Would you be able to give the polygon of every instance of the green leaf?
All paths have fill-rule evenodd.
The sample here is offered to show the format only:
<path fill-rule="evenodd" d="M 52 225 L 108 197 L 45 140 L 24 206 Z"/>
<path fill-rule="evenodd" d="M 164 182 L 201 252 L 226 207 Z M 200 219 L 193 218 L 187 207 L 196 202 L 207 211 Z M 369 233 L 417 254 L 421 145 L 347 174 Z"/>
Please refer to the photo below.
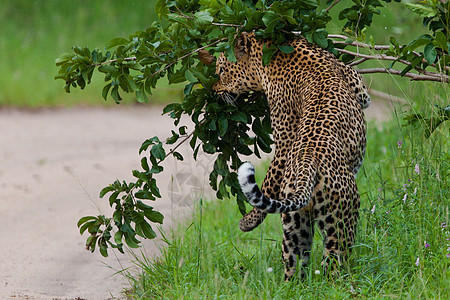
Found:
<path fill-rule="evenodd" d="M 144 141 L 139 150 L 139 154 L 143 153 L 142 152 L 147 150 L 149 146 L 159 143 L 161 143 L 160 142 L 159 138 L 155 136 L 156 137 L 153 137 Z"/>
<path fill-rule="evenodd" d="M 215 19 L 211 16 L 209 12 L 205 11 L 200 11 L 194 14 L 194 22 L 196 26 L 201 26 L 210 25 L 213 21 Z"/>
<path fill-rule="evenodd" d="M 152 222 L 162 224 L 163 222 L 164 216 L 159 212 L 155 211 L 151 209 L 145 209 L 144 212 L 145 217 Z"/>
<path fill-rule="evenodd" d="M 99 197 L 102 198 L 108 193 L 115 190 L 112 186 L 108 186 L 104 188 L 100 191 Z"/>
<path fill-rule="evenodd" d="M 186 97 L 187 96 L 190 94 L 195 83 L 193 82 L 192 82 L 188 84 L 184 87 L 183 93 Z"/>
<path fill-rule="evenodd" d="M 445 51 L 448 51 L 448 43 L 449 43 L 444 33 L 440 31 L 435 33 L 436 37 L 436 44 L 434 44 Z"/>
<path fill-rule="evenodd" d="M 98 68 L 99 71 L 106 74 L 107 73 L 112 73 L 116 71 L 116 68 L 114 66 L 110 65 L 103 65 Z"/>
<path fill-rule="evenodd" d="M 87 222 L 88 221 L 93 220 L 97 220 L 97 217 L 93 216 L 87 216 L 80 218 L 77 224 L 78 229 L 81 225 L 82 224 Z"/>
<path fill-rule="evenodd" d="M 155 11 L 161 21 L 163 18 L 167 18 L 169 12 L 169 8 L 167 6 L 167 0 L 157 0 L 155 4 Z"/>
<path fill-rule="evenodd" d="M 174 150 L 173 155 L 177 160 L 181 161 L 185 160 L 184 159 L 181 153 L 175 151 Z"/>
<path fill-rule="evenodd" d="M 431 43 L 430 43 L 426 45 L 424 49 L 424 56 L 426 61 L 430 64 L 434 63 L 434 60 L 435 62 L 437 56 L 437 52 L 435 46 Z"/>
<path fill-rule="evenodd" d="M 151 150 L 151 154 L 157 159 L 161 160 L 161 161 L 165 159 L 166 155 L 165 151 L 162 145 L 162 143 L 157 143 L 159 144 L 154 145 Z"/>
<path fill-rule="evenodd" d="M 415 13 L 423 17 L 433 17 L 438 13 L 434 11 L 433 8 L 422 5 L 421 4 L 405 3 L 406 7 Z"/>
<path fill-rule="evenodd" d="M 122 244 L 122 242 L 123 232 L 119 231 L 117 231 L 114 236 L 114 240 L 116 244 Z"/>
<path fill-rule="evenodd" d="M 219 128 L 219 132 L 220 136 L 225 136 L 225 135 L 227 132 L 228 126 L 228 122 L 225 116 L 219 118 L 218 122 Z"/>
<path fill-rule="evenodd" d="M 117 104 L 119 104 L 122 99 L 120 95 L 118 90 L 119 86 L 117 85 L 113 87 L 111 94 L 112 98 L 114 99 Z"/>
<path fill-rule="evenodd" d="M 118 37 L 120 38 L 116 38 L 112 39 L 106 43 L 105 48 L 108 50 L 114 47 L 122 45 L 126 45 L 130 42 L 128 40 Z"/>
<path fill-rule="evenodd" d="M 274 46 L 276 45 L 271 44 L 270 47 L 267 47 L 265 43 L 263 46 L 263 51 L 262 60 L 263 66 L 267 66 L 270 62 L 275 53 L 278 51 L 278 47 Z"/>
<path fill-rule="evenodd" d="M 133 248 L 139 248 L 139 245 L 137 244 L 141 243 L 132 235 L 128 232 L 124 232 L 124 236 L 126 244 L 130 247 Z"/>
<path fill-rule="evenodd" d="M 156 237 L 156 234 L 151 227 L 146 221 L 142 221 L 142 222 L 136 224 L 136 233 L 141 236 L 145 238 L 152 239 Z"/>
<path fill-rule="evenodd" d="M 246 213 L 246 209 L 245 205 L 246 199 L 245 197 L 242 193 L 238 193 L 236 199 L 237 204 L 240 212 L 242 215 L 243 217 Z"/>
<path fill-rule="evenodd" d="M 146 171 L 149 171 L 150 170 L 146 156 L 145 158 L 144 156 L 141 160 L 141 164 L 142 168 Z"/>
<path fill-rule="evenodd" d="M 281 20 L 279 16 L 275 12 L 271 11 L 267 11 L 265 15 L 262 18 L 263 22 L 266 26 L 266 32 L 268 33 L 273 32 L 275 27 Z"/>
<path fill-rule="evenodd" d="M 116 191 L 112 193 L 109 198 L 109 203 L 111 207 L 112 207 L 112 206 L 117 200 L 117 198 L 120 193 L 120 191 Z"/>
<path fill-rule="evenodd" d="M 143 210 L 150 209 L 150 210 L 154 208 L 146 204 L 140 200 L 139 199 L 136 203 L 136 205 L 139 209 Z"/>
<path fill-rule="evenodd" d="M 99 250 L 102 256 L 104 257 L 108 257 L 107 248 L 107 247 L 106 243 L 100 243 L 100 240 L 99 242 Z"/>
<path fill-rule="evenodd" d="M 144 86 L 142 84 L 142 86 L 139 90 L 135 92 L 137 101 L 141 103 L 148 103 L 148 98 L 144 90 Z"/>
<path fill-rule="evenodd" d="M 234 111 L 230 117 L 231 120 L 238 122 L 247 123 L 247 118 L 245 114 L 243 112 L 239 111 Z"/>
<path fill-rule="evenodd" d="M 149 186 L 152 193 L 154 195 L 159 198 L 161 198 L 161 196 L 158 186 L 157 188 L 157 183 L 155 179 L 153 177 L 149 183 Z"/>
<path fill-rule="evenodd" d="M 105 85 L 103 89 L 102 90 L 102 96 L 106 102 L 107 99 L 107 96 L 110 89 L 112 85 L 110 82 L 109 84 Z"/>
<path fill-rule="evenodd" d="M 89 229 L 88 232 L 90 233 L 95 231 L 91 229 L 97 224 L 98 220 L 92 220 L 94 221 L 89 221 L 83 224 L 79 229 L 81 235 L 88 229 Z"/>
<path fill-rule="evenodd" d="M 329 35 L 326 33 L 328 32 L 319 30 L 319 31 L 314 32 L 312 35 L 313 41 L 322 48 L 325 49 L 327 48 L 328 44 L 327 36 Z"/>
<path fill-rule="evenodd" d="M 198 81 L 195 77 L 190 69 L 187 69 L 185 73 L 185 76 L 186 80 L 187 80 L 192 83 L 196 83 Z"/>
<path fill-rule="evenodd" d="M 278 49 L 284 53 L 289 54 L 293 52 L 295 50 L 294 47 L 293 47 L 289 45 L 280 45 L 279 44 Z"/>

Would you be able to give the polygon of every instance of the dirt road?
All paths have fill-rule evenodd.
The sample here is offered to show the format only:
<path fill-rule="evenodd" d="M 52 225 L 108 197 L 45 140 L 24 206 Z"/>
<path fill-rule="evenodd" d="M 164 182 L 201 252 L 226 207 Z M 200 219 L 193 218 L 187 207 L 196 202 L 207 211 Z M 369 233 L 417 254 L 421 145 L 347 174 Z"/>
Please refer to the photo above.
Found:
<path fill-rule="evenodd" d="M 151 136 L 167 137 L 173 122 L 166 116 L 160 116 L 162 108 L 134 107 L 120 107 L 108 109 L 87 109 L 47 110 L 35 112 L 27 112 L 11 110 L 0 110 L 0 117 L 0 299 L 73 299 L 77 297 L 89 299 L 104 299 L 118 297 L 127 283 L 122 276 L 111 276 L 115 271 L 132 265 L 130 255 L 111 256 L 105 260 L 97 253 L 92 254 L 84 249 L 85 237 L 81 237 L 76 227 L 77 220 L 82 216 L 107 212 L 109 208 L 105 200 L 98 200 L 99 190 L 117 179 L 131 179 L 130 171 L 139 167 L 138 149 L 143 141 Z M 201 192 L 202 178 L 206 173 L 186 156 L 186 162 L 168 164 L 166 174 L 179 174 L 172 179 L 171 175 L 157 179 L 164 198 L 155 202 L 154 206 L 165 215 L 164 229 L 172 225 L 172 219 L 177 219 L 189 210 L 187 203 L 181 203 L 189 199 L 193 184 L 197 185 L 195 192 Z M 154 241 L 146 241 L 144 250 L 150 255 L 159 253 Z M 198 174 L 193 182 L 192 174 Z M 182 187 L 185 180 L 189 186 Z"/>
<path fill-rule="evenodd" d="M 99 190 L 117 179 L 131 179 L 130 170 L 139 168 L 138 150 L 143 140 L 156 135 L 164 139 L 172 127 L 172 121 L 166 116 L 160 116 L 161 108 L 150 108 L 146 106 L 135 107 L 93 108 L 88 109 L 78 108 L 32 112 L 0 109 L 0 299 L 96 299 L 121 298 L 120 293 L 127 284 L 123 276 L 111 276 L 118 270 L 132 266 L 130 255 L 111 256 L 105 260 L 99 253 L 92 254 L 84 249 L 85 236 L 81 237 L 75 224 L 81 216 L 104 213 L 109 210 L 106 200 L 98 200 Z M 194 163 L 187 154 L 186 161 L 177 163 L 171 160 L 164 173 L 158 181 L 163 197 L 153 205 L 166 216 L 163 228 L 173 226 L 173 220 L 182 220 L 182 216 L 190 212 L 189 201 L 195 196 L 191 193 L 204 193 L 203 187 L 207 187 L 208 171 L 211 161 L 207 158 Z M 387 108 L 373 103 L 366 112 L 368 116 L 388 116 Z M 143 248 L 149 256 L 159 253 L 154 241 L 146 241 Z M 181 152 L 190 153 L 187 145 Z"/>

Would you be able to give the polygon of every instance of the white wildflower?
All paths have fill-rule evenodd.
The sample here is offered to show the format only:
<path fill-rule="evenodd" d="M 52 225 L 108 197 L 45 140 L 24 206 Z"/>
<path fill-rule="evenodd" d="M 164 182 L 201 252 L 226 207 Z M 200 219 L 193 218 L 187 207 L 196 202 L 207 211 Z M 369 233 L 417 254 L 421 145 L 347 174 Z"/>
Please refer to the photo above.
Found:
<path fill-rule="evenodd" d="M 406 192 L 403 198 L 403 203 L 405 203 L 407 199 L 407 194 Z"/>
<path fill-rule="evenodd" d="M 315 274 L 318 275 L 320 275 L 320 270 L 315 270 Z"/>
<path fill-rule="evenodd" d="M 416 164 L 414 170 L 419 176 L 420 173 L 420 169 L 419 164 Z"/>
<path fill-rule="evenodd" d="M 375 204 L 371 210 L 371 213 L 374 214 L 376 205 Z"/>
<path fill-rule="evenodd" d="M 417 259 L 415 263 L 416 266 L 419 266 L 419 257 L 417 257 Z"/>
<path fill-rule="evenodd" d="M 267 270 L 268 274 L 269 273 L 273 272 L 273 268 L 271 267 L 270 266 Z"/>

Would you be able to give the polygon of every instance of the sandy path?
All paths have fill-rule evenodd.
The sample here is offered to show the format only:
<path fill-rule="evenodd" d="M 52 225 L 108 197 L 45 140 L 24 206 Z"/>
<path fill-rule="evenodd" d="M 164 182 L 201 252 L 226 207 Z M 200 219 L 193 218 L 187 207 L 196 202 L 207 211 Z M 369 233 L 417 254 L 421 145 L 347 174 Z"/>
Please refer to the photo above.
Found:
<path fill-rule="evenodd" d="M 108 277 L 115 272 L 104 264 L 118 268 L 130 266 L 130 255 L 119 255 L 120 262 L 113 256 L 105 260 L 99 253 L 92 254 L 84 249 L 85 238 L 80 236 L 76 227 L 77 220 L 83 215 L 98 214 L 97 204 L 103 212 L 108 211 L 107 201 L 97 199 L 100 189 L 117 179 L 131 179 L 130 170 L 139 168 L 139 159 L 137 151 L 144 140 L 156 135 L 164 139 L 172 127 L 172 121 L 166 116 L 160 116 L 161 108 L 151 109 L 142 106 L 133 108 L 53 110 L 34 112 L 24 112 L 9 110 L 0 110 L 0 258 L 0 299 L 72 299 L 78 297 L 89 299 L 104 299 L 120 296 L 120 292 L 126 283 L 122 276 Z M 166 216 L 163 228 L 169 227 L 175 219 L 187 211 L 180 195 L 168 195 L 170 175 L 157 180 L 164 197 L 153 205 Z M 188 179 L 185 174 L 206 174 L 201 167 L 193 166 L 191 159 L 185 162 L 168 165 L 167 174 L 176 173 L 183 175 L 175 178 L 181 180 Z M 158 252 L 154 241 L 146 241 L 144 250 L 150 255 Z M 190 186 L 179 190 L 175 181 L 175 191 L 189 194 Z M 200 175 L 195 178 L 194 184 L 205 185 Z M 172 198 L 177 203 L 170 203 Z M 207 160 L 201 163 L 209 164 Z"/>
<path fill-rule="evenodd" d="M 106 266 L 120 269 L 132 265 L 130 255 L 120 255 L 118 259 L 112 255 L 105 260 L 99 253 L 92 254 L 84 249 L 85 237 L 79 235 L 76 223 L 81 216 L 98 214 L 97 205 L 103 213 L 108 211 L 107 201 L 97 199 L 100 189 L 117 179 L 131 179 L 130 170 L 139 168 L 139 159 L 137 151 L 144 140 L 155 135 L 164 138 L 173 126 L 169 117 L 160 115 L 161 108 L 125 107 L 85 109 L 79 108 L 33 112 L 0 109 L 0 258 L 0 299 L 98 299 L 119 298 L 123 287 L 128 286 L 123 276 L 110 276 L 116 272 Z M 164 198 L 152 203 L 166 217 L 163 228 L 168 228 L 177 220 L 190 211 L 189 204 L 183 201 L 193 199 L 192 192 L 202 192 L 202 186 L 208 186 L 207 181 L 212 159 L 206 158 L 194 163 L 188 154 L 185 162 L 176 162 L 172 159 L 158 182 Z M 366 112 L 369 120 L 375 116 L 385 118 L 390 114 L 385 105 L 374 102 Z M 158 251 L 155 241 L 145 241 L 144 246 L 147 254 L 156 255 Z M 190 153 L 187 145 L 181 152 Z"/>

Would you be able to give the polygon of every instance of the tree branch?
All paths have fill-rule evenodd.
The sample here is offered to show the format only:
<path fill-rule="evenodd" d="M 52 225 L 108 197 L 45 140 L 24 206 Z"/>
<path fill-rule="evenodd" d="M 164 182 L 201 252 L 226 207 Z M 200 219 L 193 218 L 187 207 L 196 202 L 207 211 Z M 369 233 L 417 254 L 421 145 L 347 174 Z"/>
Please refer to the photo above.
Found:
<path fill-rule="evenodd" d="M 161 69 L 146 77 L 147 78 L 152 77 L 157 74 L 167 69 L 179 61 L 191 55 L 204 49 L 212 46 L 222 41 L 224 41 L 228 39 L 229 38 L 223 38 L 221 39 L 220 39 L 207 45 L 190 52 L 178 58 Z"/>
<path fill-rule="evenodd" d="M 342 0 L 336 0 L 324 11 L 328 11 L 327 12 Z"/>
<path fill-rule="evenodd" d="M 120 59 L 111 59 L 113 60 L 106 61 L 102 63 L 94 64 L 91 65 L 94 66 L 98 66 L 96 67 L 108 64 L 115 62 L 116 62 Z M 124 58 L 121 58 L 125 61 L 135 61 L 136 59 L 136 57 L 128 57 Z"/>
<path fill-rule="evenodd" d="M 408 72 L 408 73 L 404 74 L 403 77 L 407 77 L 414 81 L 429 81 L 442 82 L 449 83 L 449 76 L 439 73 L 433 73 L 434 75 L 417 74 Z M 385 73 L 396 75 L 400 75 L 401 76 L 402 71 L 393 69 L 385 68 L 371 68 L 369 69 L 358 69 L 357 71 L 361 74 Z"/>
<path fill-rule="evenodd" d="M 373 59 L 384 60 L 393 61 L 397 61 L 407 65 L 411 65 L 411 63 L 405 60 L 402 60 L 397 57 L 385 55 L 386 54 L 380 54 L 370 55 L 358 53 L 343 49 L 336 49 L 338 52 L 351 55 L 362 58 L 365 58 L 366 60 Z"/>
<path fill-rule="evenodd" d="M 387 45 L 372 45 L 374 46 L 365 43 L 354 41 L 351 42 L 351 43 L 343 41 L 333 41 L 334 44 L 338 44 L 352 46 L 366 48 L 376 50 L 390 50 L 391 46 Z M 333 35 L 328 35 L 328 38 L 337 38 L 346 40 L 350 38 L 349 37 L 342 35 L 337 34 Z M 418 57 L 421 56 L 420 54 L 415 51 L 411 52 Z M 450 67 L 446 66 L 445 67 L 446 70 L 450 70 Z M 431 65 L 429 66 L 436 67 L 436 65 L 434 64 L 429 64 Z M 427 62 L 424 59 L 423 62 Z M 400 46 L 401 50 L 402 46 Z"/>
<path fill-rule="evenodd" d="M 354 66 L 362 63 L 368 60 L 368 58 L 362 58 L 356 61 L 354 61 L 348 64 L 350 66 Z"/>
<path fill-rule="evenodd" d="M 377 50 L 389 50 L 391 46 L 387 45 L 370 45 L 365 43 L 354 41 L 351 42 L 351 43 L 343 41 L 333 41 L 334 44 L 341 44 L 354 46 L 372 49 Z M 335 34 L 331 34 L 327 36 L 329 37 L 327 38 L 336 38 L 346 40 L 350 39 L 351 38 L 343 35 Z"/>

